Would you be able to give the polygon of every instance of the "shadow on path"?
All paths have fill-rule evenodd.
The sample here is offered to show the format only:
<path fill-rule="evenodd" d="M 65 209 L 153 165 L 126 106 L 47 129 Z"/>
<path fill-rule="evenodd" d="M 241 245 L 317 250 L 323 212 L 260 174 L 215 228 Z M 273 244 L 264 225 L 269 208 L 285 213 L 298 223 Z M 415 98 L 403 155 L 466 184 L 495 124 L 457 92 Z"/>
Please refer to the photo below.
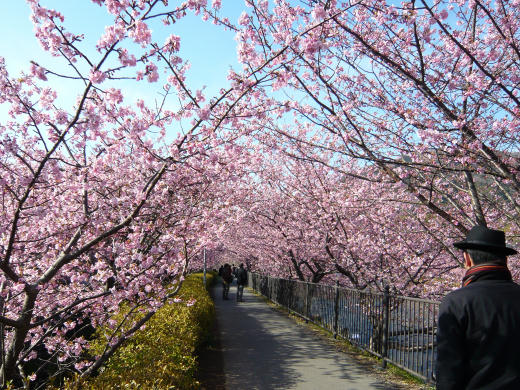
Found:
<path fill-rule="evenodd" d="M 217 320 L 215 320 L 210 338 L 206 344 L 202 346 L 198 354 L 199 365 L 198 378 L 201 384 L 200 390 L 225 390 L 225 376 L 223 362 L 222 346 L 221 346 L 219 325 Z M 218 299 L 215 296 L 215 290 L 213 287 L 210 291 L 213 300 Z"/>
<path fill-rule="evenodd" d="M 214 292 L 226 384 L 226 389 L 324 389 L 328 390 L 341 389 L 369 389 L 388 390 L 397 388 L 380 382 L 376 379 L 367 375 L 365 371 L 357 362 L 316 338 L 308 329 L 297 324 L 286 316 L 273 309 L 260 298 L 252 294 L 247 288 L 244 292 L 244 302 L 236 302 L 236 287 L 232 285 L 228 300 L 222 300 L 221 287 L 217 286 Z"/>

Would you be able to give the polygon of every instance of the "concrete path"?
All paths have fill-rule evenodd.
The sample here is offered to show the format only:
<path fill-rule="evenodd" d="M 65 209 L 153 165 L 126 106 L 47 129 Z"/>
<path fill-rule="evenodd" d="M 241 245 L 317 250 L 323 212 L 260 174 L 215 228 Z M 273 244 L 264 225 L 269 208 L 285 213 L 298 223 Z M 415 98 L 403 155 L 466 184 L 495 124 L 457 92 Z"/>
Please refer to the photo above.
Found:
<path fill-rule="evenodd" d="M 215 287 L 214 293 L 224 366 L 226 390 L 270 390 L 274 389 L 343 390 L 363 390 L 370 389 L 387 390 L 401 388 L 382 383 L 375 378 L 369 376 L 358 363 L 347 355 L 336 350 L 333 346 L 325 344 L 303 326 L 272 308 L 248 289 L 244 289 L 244 302 L 236 302 L 236 284 L 231 287 L 228 301 L 222 300 L 221 286 Z"/>

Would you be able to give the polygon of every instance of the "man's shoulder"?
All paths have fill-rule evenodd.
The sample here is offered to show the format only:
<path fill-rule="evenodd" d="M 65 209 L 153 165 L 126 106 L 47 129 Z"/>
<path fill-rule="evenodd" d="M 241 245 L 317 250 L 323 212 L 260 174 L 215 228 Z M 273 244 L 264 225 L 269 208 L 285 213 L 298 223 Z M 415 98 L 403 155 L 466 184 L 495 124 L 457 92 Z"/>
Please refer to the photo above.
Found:
<path fill-rule="evenodd" d="M 442 299 L 441 303 L 460 302 L 466 299 L 483 295 L 489 296 L 493 294 L 501 294 L 508 292 L 520 296 L 520 285 L 511 281 L 503 281 L 489 280 L 487 281 L 479 281 L 457 289 L 450 292 Z"/>
<path fill-rule="evenodd" d="M 455 291 L 468 292 L 476 292 L 481 290 L 490 291 L 488 290 L 503 291 L 520 292 L 520 285 L 515 282 L 511 280 L 484 280 L 480 281 L 477 281 L 470 284 Z"/>
<path fill-rule="evenodd" d="M 460 302 L 460 298 L 468 294 L 468 289 L 465 287 L 461 287 L 463 288 L 458 288 L 450 292 L 443 297 L 441 301 L 441 307 L 446 305 L 452 302 Z"/>

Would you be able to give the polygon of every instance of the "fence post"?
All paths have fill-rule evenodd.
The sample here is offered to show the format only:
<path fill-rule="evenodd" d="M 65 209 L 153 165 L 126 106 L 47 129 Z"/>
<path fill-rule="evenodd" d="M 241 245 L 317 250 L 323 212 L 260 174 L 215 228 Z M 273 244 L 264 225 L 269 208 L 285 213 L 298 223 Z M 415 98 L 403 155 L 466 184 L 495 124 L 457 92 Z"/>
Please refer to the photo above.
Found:
<path fill-rule="evenodd" d="M 336 280 L 335 290 L 334 309 L 334 323 L 333 327 L 334 331 L 334 338 L 336 339 L 338 335 L 338 326 L 339 306 L 339 282 L 340 281 Z"/>
<path fill-rule="evenodd" d="M 387 365 L 388 346 L 389 340 L 389 297 L 390 299 L 389 292 L 389 285 L 386 285 L 384 289 L 383 304 L 383 337 L 382 360 L 382 368 L 385 369 Z"/>
<path fill-rule="evenodd" d="M 310 306 L 309 301 L 310 301 L 309 296 L 310 293 L 309 282 L 305 282 L 306 289 L 305 292 L 305 319 L 306 323 L 308 323 L 309 317 L 309 311 Z"/>

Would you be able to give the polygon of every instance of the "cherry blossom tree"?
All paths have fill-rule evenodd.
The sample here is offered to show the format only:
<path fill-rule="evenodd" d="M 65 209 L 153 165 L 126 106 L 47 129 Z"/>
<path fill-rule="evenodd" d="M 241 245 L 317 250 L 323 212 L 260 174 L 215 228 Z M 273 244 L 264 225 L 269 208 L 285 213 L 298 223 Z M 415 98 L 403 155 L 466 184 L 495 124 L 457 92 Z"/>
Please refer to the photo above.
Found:
<path fill-rule="evenodd" d="M 374 239 L 372 247 L 377 256 L 386 256 L 387 246 L 415 245 L 417 253 L 429 252 L 435 257 L 437 241 L 442 240 L 444 271 L 460 264 L 449 248 L 449 244 L 464 235 L 476 223 L 504 229 L 514 243 L 518 236 L 518 76 L 518 2 L 446 1 L 319 1 L 248 1 L 251 10 L 240 18 L 243 27 L 238 34 L 240 56 L 245 70 L 276 56 L 264 69 L 272 84 L 257 95 L 264 109 L 249 125 L 258 142 L 281 150 L 298 161 L 313 161 L 348 177 L 357 177 L 355 186 L 349 186 L 350 193 L 365 187 L 365 199 L 372 199 L 371 192 L 381 195 L 357 226 L 359 233 L 354 236 Z M 420 239 L 412 225 L 391 217 L 400 208 L 408 214 L 418 216 L 417 221 L 428 234 Z M 339 246 L 342 256 L 348 256 L 348 247 Z M 421 248 L 423 238 L 431 248 Z M 337 259 L 341 255 L 330 252 L 331 258 Z M 401 253 L 394 261 L 405 261 Z"/>
<path fill-rule="evenodd" d="M 21 383 L 24 377 L 41 373 L 23 370 L 43 347 L 56 367 L 91 376 L 167 300 L 174 297 L 187 270 L 201 267 L 203 249 L 246 261 L 252 270 L 316 282 L 340 277 L 342 285 L 378 289 L 389 283 L 398 292 L 424 296 L 440 294 L 458 277 L 460 261 L 449 245 L 476 223 L 505 229 L 514 242 L 519 235 L 518 84 L 519 1 L 413 0 L 398 3 L 390 0 L 245 0 L 248 7 L 235 26 L 220 10 L 222 1 L 97 0 L 81 2 L 109 14 L 111 23 L 95 37 L 87 37 L 76 25 L 68 29 L 66 16 L 34 0 L 28 0 L 38 41 L 61 65 L 36 59 L 21 74 L 8 75 L 5 59 L 0 59 L 0 103 L 9 116 L 0 123 L 0 181 L 3 211 L 0 217 L 0 286 L 1 380 Z M 175 34 L 175 23 L 191 12 L 236 33 L 238 57 L 244 68 L 228 72 L 228 83 L 212 98 L 201 88 L 190 88 L 187 60 L 178 54 L 183 38 Z M 85 357 L 89 329 L 101 326 L 113 329 L 102 355 Z M 129 93 L 156 84 L 162 96 L 155 103 L 141 99 L 129 103 Z M 124 303 L 145 314 L 136 323 L 130 316 L 115 324 L 109 315 Z M 166 39 L 158 37 L 151 29 L 161 23 L 173 32 Z"/>
<path fill-rule="evenodd" d="M 293 278 L 312 282 L 333 283 L 338 277 L 342 285 L 362 289 L 368 288 L 381 291 L 388 285 L 401 294 L 438 297 L 449 285 L 458 283 L 460 264 L 456 253 L 443 239 L 448 226 L 439 224 L 428 210 L 421 211 L 420 203 L 403 188 L 398 186 L 390 191 L 380 184 L 377 170 L 365 167 L 349 167 L 350 176 L 344 175 L 315 162 L 303 162 L 283 155 L 266 159 L 254 169 L 257 182 L 243 184 L 250 189 L 241 191 L 250 195 L 240 202 L 241 208 L 223 236 L 226 247 L 250 264 L 253 270 L 284 278 Z M 268 156 L 266 149 L 261 155 Z"/>
<path fill-rule="evenodd" d="M 241 130 L 232 130 L 242 114 L 250 115 L 256 104 L 247 101 L 250 92 L 263 78 L 254 70 L 241 79 L 230 73 L 230 85 L 210 100 L 202 89 L 194 90 L 189 87 L 186 74 L 190 64 L 178 55 L 181 39 L 173 33 L 163 42 L 155 42 L 151 27 L 154 22 L 169 25 L 191 12 L 221 23 L 216 14 L 221 2 L 213 2 L 213 8 L 206 8 L 206 1 L 175 2 L 159 1 L 93 0 L 93 6 L 99 7 L 111 16 L 113 23 L 105 28 L 94 47 L 89 47 L 82 31 L 66 28 L 66 16 L 35 1 L 29 0 L 35 32 L 42 47 L 65 66 L 33 60 L 29 70 L 13 77 L 7 73 L 6 59 L 0 59 L 0 102 L 9 115 L 0 125 L 0 161 L 2 197 L 0 248 L 0 282 L 1 384 L 11 381 L 18 385 L 28 376 L 33 380 L 47 374 L 38 351 L 44 351 L 46 360 L 58 370 L 72 371 L 85 376 L 91 375 L 169 299 L 175 296 L 187 270 L 197 266 L 202 249 L 216 247 L 222 210 L 218 208 L 220 191 L 226 191 L 217 182 L 232 182 L 238 151 L 231 143 Z M 100 356 L 85 356 L 90 330 L 100 326 L 114 330 Z M 162 98 L 156 102 L 128 101 L 124 96 L 129 89 L 158 82 Z M 129 315 L 116 324 L 111 316 L 122 304 L 129 305 L 131 312 L 144 312 L 138 321 Z M 24 372 L 30 360 L 42 363 L 38 369 Z M 60 100 L 63 93 L 75 95 L 75 102 Z"/>

